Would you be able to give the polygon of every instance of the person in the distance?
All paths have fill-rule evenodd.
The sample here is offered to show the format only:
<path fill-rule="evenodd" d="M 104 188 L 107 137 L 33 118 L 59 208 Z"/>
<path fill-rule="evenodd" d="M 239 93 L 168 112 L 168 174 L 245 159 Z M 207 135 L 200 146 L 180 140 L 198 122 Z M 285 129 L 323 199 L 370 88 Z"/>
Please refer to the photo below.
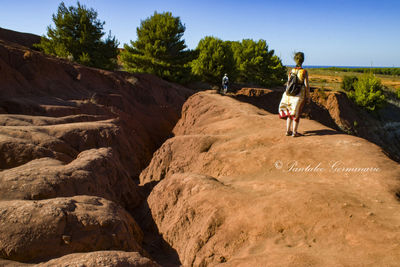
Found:
<path fill-rule="evenodd" d="M 223 93 L 226 94 L 228 89 L 229 79 L 226 73 L 225 73 L 222 79 L 222 83 Z"/>

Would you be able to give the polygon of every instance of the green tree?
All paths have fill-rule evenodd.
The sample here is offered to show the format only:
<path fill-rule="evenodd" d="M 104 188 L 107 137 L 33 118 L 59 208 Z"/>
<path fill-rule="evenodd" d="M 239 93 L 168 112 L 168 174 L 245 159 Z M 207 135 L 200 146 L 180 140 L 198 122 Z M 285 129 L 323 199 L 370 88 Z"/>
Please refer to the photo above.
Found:
<path fill-rule="evenodd" d="M 137 28 L 137 41 L 130 41 L 131 45 L 124 44 L 125 51 L 121 53 L 120 58 L 126 70 L 130 72 L 136 72 L 151 73 L 170 81 L 183 82 L 190 77 L 190 67 L 188 63 L 193 59 L 193 52 L 187 49 L 185 42 L 182 38 L 185 30 L 185 26 L 181 22 L 179 17 L 173 17 L 170 12 L 159 13 L 155 12 L 154 15 L 142 21 L 140 27 Z"/>
<path fill-rule="evenodd" d="M 47 37 L 43 36 L 40 43 L 35 46 L 42 50 L 47 54 L 65 58 L 70 58 L 77 62 L 88 66 L 106 69 L 114 69 L 116 66 L 116 59 L 118 52 L 118 43 L 116 39 L 109 34 L 103 41 L 102 38 L 105 34 L 103 28 L 105 23 L 97 19 L 97 12 L 92 9 L 88 9 L 83 5 L 78 2 L 76 7 L 72 6 L 68 7 L 62 1 L 58 8 L 57 14 L 52 14 L 52 19 L 55 25 L 55 29 L 48 25 L 47 32 Z"/>
<path fill-rule="evenodd" d="M 384 105 L 385 101 L 385 97 L 383 93 L 383 87 L 379 78 L 376 77 L 371 73 L 365 74 L 360 77 L 358 81 L 354 83 L 354 91 L 349 91 L 348 94 L 349 98 L 353 100 L 356 104 L 370 111 L 374 111 L 380 108 Z"/>
<path fill-rule="evenodd" d="M 249 39 L 245 39 L 240 42 L 231 42 L 231 46 L 233 51 L 235 61 L 238 72 L 238 82 L 249 83 L 257 85 L 270 86 L 283 84 L 286 78 L 286 69 L 282 64 L 281 60 L 274 54 L 274 50 L 268 50 L 268 46 L 265 40 L 256 41 Z"/>
<path fill-rule="evenodd" d="M 234 59 L 232 50 L 229 42 L 225 42 L 220 39 L 208 36 L 202 39 L 201 39 L 196 49 L 198 54 L 198 58 L 192 61 L 191 65 L 193 74 L 197 75 L 201 80 L 215 84 L 219 84 L 224 74 L 224 73 L 228 73 L 230 81 L 234 80 L 237 73 Z"/>

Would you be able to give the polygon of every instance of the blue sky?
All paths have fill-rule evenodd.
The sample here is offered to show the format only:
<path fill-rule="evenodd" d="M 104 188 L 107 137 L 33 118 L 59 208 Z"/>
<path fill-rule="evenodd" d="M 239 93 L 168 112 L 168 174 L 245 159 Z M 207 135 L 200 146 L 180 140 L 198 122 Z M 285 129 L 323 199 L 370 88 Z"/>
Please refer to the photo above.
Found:
<path fill-rule="evenodd" d="M 230 0 L 215 1 L 141 0 L 107 0 L 80 0 L 81 3 L 96 10 L 100 20 L 106 21 L 105 30 L 111 30 L 122 45 L 136 39 L 136 27 L 140 26 L 140 21 L 152 15 L 155 12 L 171 11 L 174 16 L 179 16 L 186 27 L 184 38 L 189 48 L 195 48 L 202 37 L 211 35 L 226 40 L 240 40 L 246 38 L 266 40 L 270 49 L 274 49 L 276 54 L 282 58 L 284 64 L 294 64 L 291 58 L 294 51 L 303 51 L 306 56 L 305 65 L 366 66 L 400 66 L 400 0 L 394 0 L 346 0 L 317 1 L 313 0 L 256 1 Z M 60 0 L 0 0 L 0 27 L 42 35 L 46 33 L 46 27 L 52 23 L 51 15 L 56 12 Z M 63 1 L 68 5 L 75 5 L 76 1 Z"/>

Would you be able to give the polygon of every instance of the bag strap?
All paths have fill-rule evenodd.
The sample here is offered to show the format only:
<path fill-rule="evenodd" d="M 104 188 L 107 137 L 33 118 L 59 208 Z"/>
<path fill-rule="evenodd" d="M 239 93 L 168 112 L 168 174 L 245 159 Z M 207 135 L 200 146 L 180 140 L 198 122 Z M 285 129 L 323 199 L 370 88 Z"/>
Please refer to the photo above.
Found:
<path fill-rule="evenodd" d="M 307 72 L 304 68 L 300 67 L 297 67 L 291 70 L 295 70 L 295 72 L 291 72 L 296 74 L 296 77 L 302 69 L 303 70 L 303 74 L 307 73 Z"/>

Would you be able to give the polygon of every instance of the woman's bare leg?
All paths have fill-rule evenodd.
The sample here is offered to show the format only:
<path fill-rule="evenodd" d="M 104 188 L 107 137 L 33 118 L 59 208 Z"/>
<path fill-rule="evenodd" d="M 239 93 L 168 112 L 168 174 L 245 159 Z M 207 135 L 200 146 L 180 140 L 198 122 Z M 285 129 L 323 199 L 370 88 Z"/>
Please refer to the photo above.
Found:
<path fill-rule="evenodd" d="M 293 125 L 293 131 L 292 136 L 296 137 L 299 136 L 298 132 L 297 132 L 299 124 L 299 118 L 297 119 L 295 119 Z"/>
<path fill-rule="evenodd" d="M 299 121 L 294 120 L 293 129 L 293 133 L 297 133 L 298 125 L 299 125 Z"/>
<path fill-rule="evenodd" d="M 300 119 L 300 115 L 302 112 L 302 110 L 304 106 L 305 101 L 303 100 L 300 105 L 298 113 L 298 117 L 295 117 L 293 125 L 293 134 L 291 135 L 295 136 L 299 136 L 297 132 L 299 124 Z"/>
<path fill-rule="evenodd" d="M 288 134 L 291 130 L 292 120 L 289 116 L 287 119 L 287 132 Z"/>

